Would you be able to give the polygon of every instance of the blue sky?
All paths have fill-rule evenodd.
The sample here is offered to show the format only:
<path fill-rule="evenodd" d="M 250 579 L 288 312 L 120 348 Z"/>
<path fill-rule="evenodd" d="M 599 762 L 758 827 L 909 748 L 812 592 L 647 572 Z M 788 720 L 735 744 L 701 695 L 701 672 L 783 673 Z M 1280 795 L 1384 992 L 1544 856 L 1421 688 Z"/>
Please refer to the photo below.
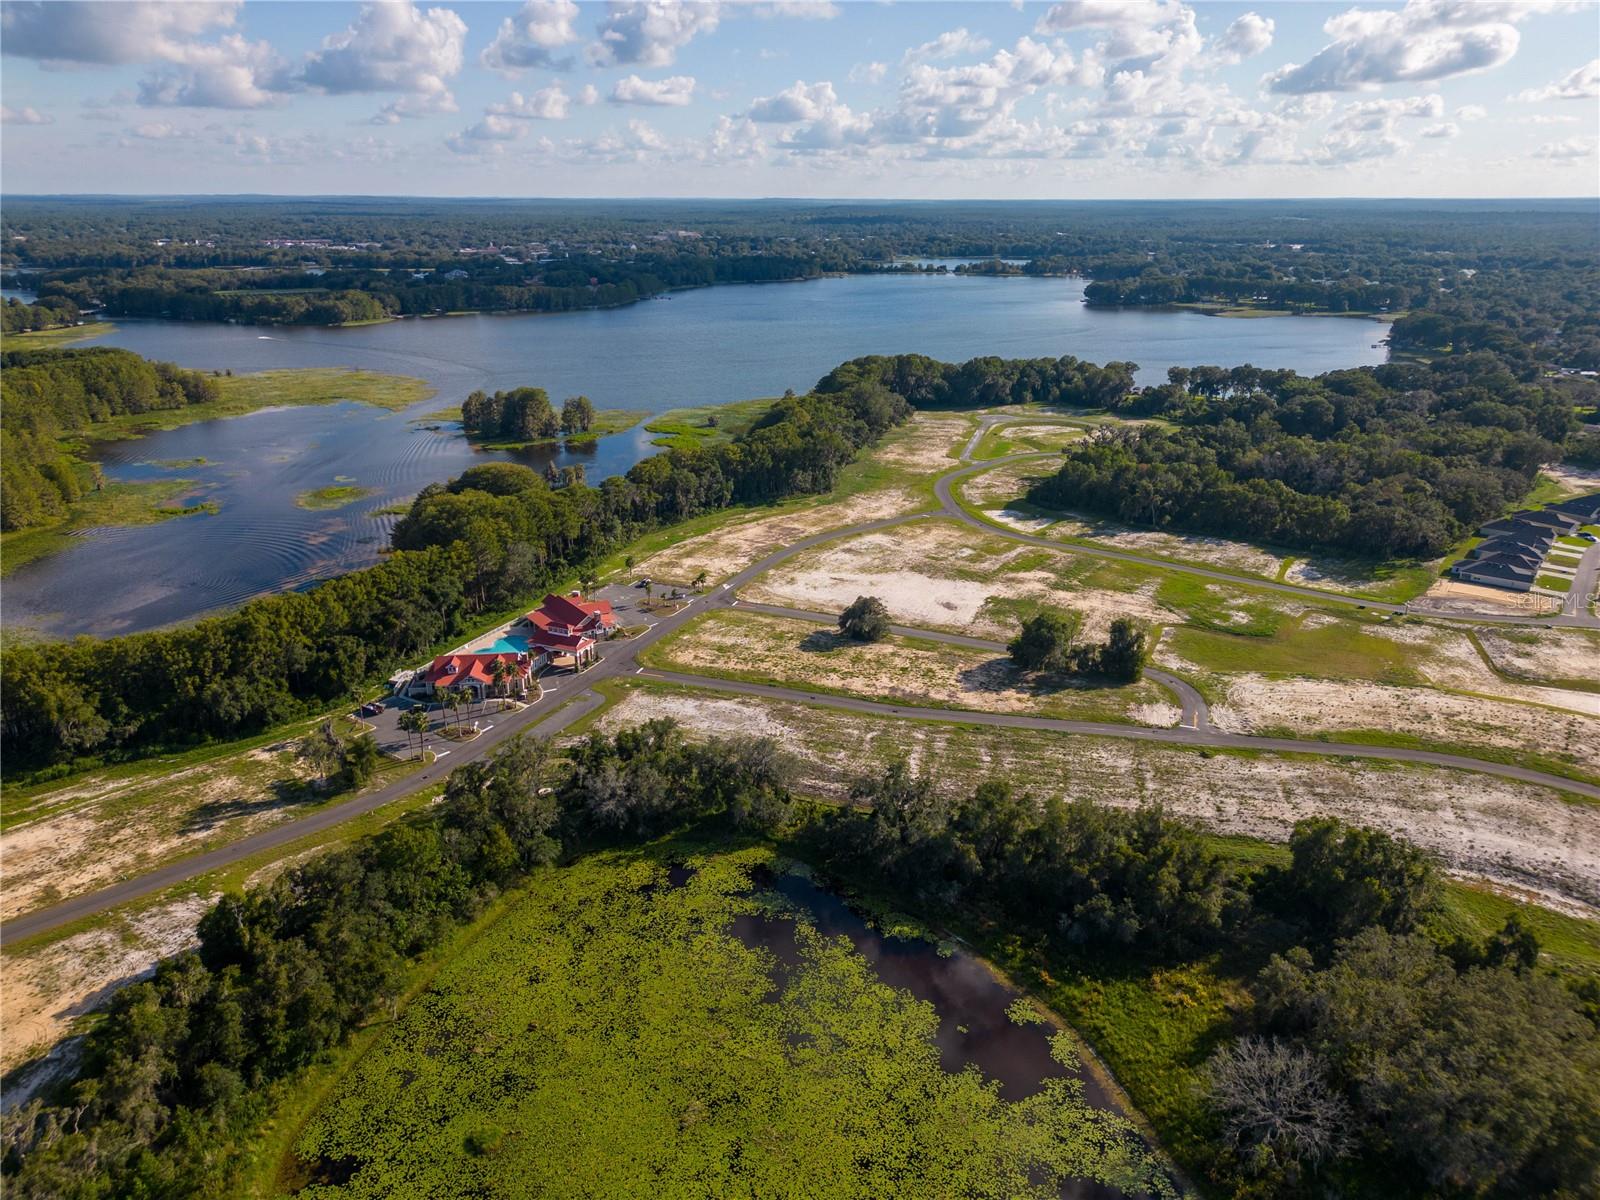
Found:
<path fill-rule="evenodd" d="M 70 2 L 0 4 L 4 121 L 0 158 L 7 193 L 51 192 L 1071 198 L 1289 196 L 1564 196 L 1600 194 L 1600 5 L 1559 0 L 1413 0 L 1402 4 L 1198 3 L 1179 0 L 1063 0 L 1059 3 L 883 3 L 795 0 L 478 3 Z"/>

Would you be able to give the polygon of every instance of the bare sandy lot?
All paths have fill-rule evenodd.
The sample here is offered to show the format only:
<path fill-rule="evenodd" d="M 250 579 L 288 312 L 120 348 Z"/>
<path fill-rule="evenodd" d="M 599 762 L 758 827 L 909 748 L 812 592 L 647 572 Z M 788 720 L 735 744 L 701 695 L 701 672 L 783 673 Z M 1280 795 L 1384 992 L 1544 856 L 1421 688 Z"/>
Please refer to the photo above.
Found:
<path fill-rule="evenodd" d="M 995 712 L 1022 712 L 1067 718 L 1175 725 L 1180 714 L 1165 690 L 1146 682 L 1121 687 L 1092 686 L 1069 679 L 1039 680 L 1015 669 L 1002 653 L 892 637 L 872 645 L 840 637 L 834 629 L 798 620 L 740 611 L 711 612 L 650 652 L 650 664 L 691 673 L 723 674 L 735 665 L 739 676 L 798 687 L 824 689 L 872 698 Z"/>
<path fill-rule="evenodd" d="M 0 1070 L 8 1070 L 59 1041 L 75 1019 L 96 1007 L 116 989 L 150 972 L 157 961 L 195 944 L 195 924 L 216 898 L 202 895 L 155 908 L 20 954 L 4 953 L 5 988 L 0 993 Z M 8 1091 L 6 1108 L 22 1101 Z"/>
<path fill-rule="evenodd" d="M 979 729 L 840 713 L 806 705 L 645 688 L 632 693 L 602 719 L 611 730 L 663 715 L 677 719 L 695 736 L 773 736 L 804 760 L 807 790 L 842 799 L 853 779 L 899 757 L 932 774 L 937 784 L 955 794 L 969 791 L 985 778 L 1003 777 L 1038 796 L 1067 795 L 1125 807 L 1160 801 L 1171 814 L 1189 817 L 1217 831 L 1285 842 L 1296 819 L 1323 814 L 1384 829 L 1435 852 L 1451 871 L 1532 892 L 1553 906 L 1593 918 L 1600 903 L 1600 806 L 1567 804 L 1549 790 L 1468 772 L 1293 756 L 1210 754 L 1186 749 L 1022 730 Z"/>
<path fill-rule="evenodd" d="M 994 502 L 1007 502 L 1016 500 L 1024 496 L 1034 481 L 1049 472 L 1056 464 L 1048 457 L 1014 462 L 964 478 L 957 485 L 959 492 L 969 503 L 986 508 L 993 506 Z"/>
<path fill-rule="evenodd" d="M 100 887 L 170 859 L 295 816 L 307 798 L 302 786 L 312 773 L 297 757 L 292 740 L 164 774 L 157 764 L 140 773 L 97 772 L 37 798 L 49 814 L 0 834 L 0 859 L 4 864 L 3 888 L 0 892 L 0 917 L 9 917 Z"/>
<path fill-rule="evenodd" d="M 985 536 L 950 521 L 928 520 L 844 540 L 811 550 L 755 580 L 747 590 L 752 599 L 824 612 L 838 612 L 863 593 L 881 598 L 897 622 L 997 638 L 1011 637 L 1017 621 L 1006 605 L 1014 600 L 1074 609 L 1084 615 L 1083 638 L 1102 639 L 1112 619 L 1121 615 L 1162 623 L 1179 618 L 1154 600 L 1156 581 L 1125 591 L 1097 588 L 1073 578 L 1096 567 L 1080 558 Z"/>
<path fill-rule="evenodd" d="M 759 559 L 804 537 L 826 530 L 913 512 L 928 502 L 906 489 L 889 489 L 860 494 L 840 503 L 815 506 L 779 515 L 757 517 L 735 522 L 670 546 L 635 566 L 634 573 L 687 586 L 702 569 L 713 582 L 720 582 Z"/>
<path fill-rule="evenodd" d="M 919 412 L 903 427 L 888 435 L 883 445 L 870 455 L 874 460 L 921 474 L 937 474 L 956 467 L 955 457 L 970 437 L 975 427 L 974 419 L 962 416 Z"/>
<path fill-rule="evenodd" d="M 1600 717 L 1511 702 L 1456 695 L 1427 688 L 1399 687 L 1368 682 L 1307 679 L 1271 679 L 1257 675 L 1243 674 L 1229 677 L 1225 702 L 1211 706 L 1212 725 L 1222 730 L 1244 733 L 1288 731 L 1303 735 L 1351 730 L 1386 730 L 1443 743 L 1565 755 L 1592 772 L 1600 772 Z"/>
<path fill-rule="evenodd" d="M 1495 626 L 1482 626 L 1475 630 L 1477 640 L 1496 667 L 1508 674 L 1532 680 L 1577 680 L 1600 681 L 1600 631 L 1560 628 L 1522 630 Z"/>
<path fill-rule="evenodd" d="M 1519 593 L 1446 579 L 1439 579 L 1423 595 L 1409 602 L 1413 611 L 1438 613 L 1448 615 L 1535 615 L 1560 611 L 1562 600 L 1530 593 Z"/>
<path fill-rule="evenodd" d="M 1542 473 L 1555 481 L 1564 488 L 1568 496 L 1589 493 L 1600 490 L 1600 470 L 1571 464 L 1554 464 L 1542 468 Z"/>

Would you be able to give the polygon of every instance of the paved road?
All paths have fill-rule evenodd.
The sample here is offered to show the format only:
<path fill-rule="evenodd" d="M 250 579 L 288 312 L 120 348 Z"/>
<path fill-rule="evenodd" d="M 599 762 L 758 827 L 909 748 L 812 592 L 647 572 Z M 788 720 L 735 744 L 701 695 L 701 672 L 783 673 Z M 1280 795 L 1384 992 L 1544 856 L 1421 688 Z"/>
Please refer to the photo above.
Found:
<path fill-rule="evenodd" d="M 526 710 L 493 714 L 492 727 L 470 743 L 451 745 L 449 754 L 420 774 L 209 851 L 155 869 L 143 875 L 3 922 L 0 944 L 9 944 L 125 903 L 336 826 L 432 784 L 459 765 L 482 758 L 507 739 L 536 725 L 541 735 L 555 735 L 602 703 L 590 687 L 599 680 L 643 672 L 636 655 L 704 611 L 738 605 L 737 589 L 782 562 L 816 545 L 932 517 L 953 516 L 993 534 L 1060 550 L 1097 555 L 1343 603 L 1361 603 L 1314 590 L 1248 580 L 1218 572 L 1033 537 L 978 522 L 955 504 L 948 489 L 954 480 L 1013 461 L 1049 455 L 1022 454 L 974 464 L 941 477 L 935 487 L 945 511 L 887 518 L 814 534 L 775 551 L 634 638 L 602 643 L 600 660 L 580 675 L 546 678 L 544 698 Z M 1523 768 L 1435 752 L 1228 734 L 1211 729 L 1203 700 L 1186 682 L 1160 671 L 1151 677 L 1180 696 L 1184 726 L 1167 729 L 894 705 L 665 672 L 649 672 L 649 676 L 721 691 L 815 703 L 848 710 L 928 721 L 957 721 L 1003 727 L 1032 728 L 1157 742 L 1388 759 L 1473 770 L 1600 799 L 1600 788 Z M 897 632 L 986 649 L 1000 649 L 999 643 L 897 626 Z M 778 609 L 780 613 L 818 621 L 818 614 Z M 1367 604 L 1372 608 L 1402 611 L 1392 606 Z"/>
<path fill-rule="evenodd" d="M 1348 596 L 1325 590 L 1243 576 L 1210 568 L 1144 556 L 1130 552 L 1026 534 L 974 516 L 960 505 L 952 493 L 953 485 L 963 479 L 1014 462 L 1059 457 L 1053 452 L 1030 452 L 971 462 L 970 456 L 988 425 L 981 425 L 961 457 L 970 465 L 949 473 L 935 481 L 935 493 L 942 509 L 938 516 L 951 518 L 983 532 L 1031 545 L 1186 574 L 1233 585 L 1264 589 L 1305 599 L 1394 614 L 1406 614 L 1414 611 L 1407 606 Z M 1416 614 L 1432 620 L 1553 627 L 1570 626 L 1600 628 L 1600 616 L 1588 614 L 1583 598 L 1594 595 L 1600 584 L 1600 547 L 1589 548 L 1562 613 L 1554 616 L 1457 614 L 1418 610 Z"/>
<path fill-rule="evenodd" d="M 1213 729 L 1162 728 L 1070 720 L 960 709 L 932 708 L 859 699 L 778 686 L 720 679 L 663 670 L 646 669 L 642 678 L 768 699 L 784 700 L 862 713 L 930 722 L 955 723 L 1046 731 L 1211 748 L 1242 749 L 1389 760 L 1468 770 L 1564 790 L 1600 800 L 1600 786 L 1590 785 L 1525 768 L 1439 752 L 1354 744 L 1224 733 Z"/>

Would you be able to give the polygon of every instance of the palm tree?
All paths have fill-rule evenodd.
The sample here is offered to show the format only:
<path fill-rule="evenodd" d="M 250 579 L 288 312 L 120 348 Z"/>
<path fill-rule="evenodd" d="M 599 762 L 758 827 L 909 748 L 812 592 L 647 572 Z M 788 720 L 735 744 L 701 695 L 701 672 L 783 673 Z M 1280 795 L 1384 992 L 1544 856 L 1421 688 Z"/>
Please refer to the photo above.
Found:
<path fill-rule="evenodd" d="M 496 659 L 491 669 L 491 677 L 496 694 L 500 694 L 511 671 L 503 659 Z"/>
<path fill-rule="evenodd" d="M 580 588 L 586 595 L 592 592 L 598 585 L 598 581 L 593 572 L 587 570 L 580 573 L 578 578 Z"/>
<path fill-rule="evenodd" d="M 692 580 L 691 587 L 698 591 L 704 587 L 708 580 L 708 572 L 702 569 Z"/>
<path fill-rule="evenodd" d="M 400 715 L 397 722 L 398 727 L 403 731 L 408 733 L 408 745 L 410 734 L 417 733 L 419 740 L 419 754 L 424 747 L 425 737 L 429 724 L 426 707 L 422 706 L 413 706 Z"/>

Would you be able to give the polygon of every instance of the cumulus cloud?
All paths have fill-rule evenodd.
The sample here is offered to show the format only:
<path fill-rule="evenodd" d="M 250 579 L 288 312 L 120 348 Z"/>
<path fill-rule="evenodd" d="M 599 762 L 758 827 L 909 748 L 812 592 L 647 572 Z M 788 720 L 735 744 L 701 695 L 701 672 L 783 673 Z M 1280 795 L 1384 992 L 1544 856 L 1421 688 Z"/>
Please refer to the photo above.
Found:
<path fill-rule="evenodd" d="M 1437 93 L 1428 95 L 1401 99 L 1387 99 L 1348 104 L 1332 128 L 1336 130 L 1371 131 L 1389 129 L 1396 120 L 1404 118 L 1425 119 L 1437 119 L 1443 115 L 1443 100 Z"/>
<path fill-rule="evenodd" d="M 906 51 L 902 61 L 906 64 L 947 59 L 964 55 L 980 54 L 992 44 L 986 39 L 972 34 L 964 27 L 941 34 L 936 38 Z"/>
<path fill-rule="evenodd" d="M 1591 157 L 1595 152 L 1595 142 L 1587 140 L 1574 138 L 1544 144 L 1533 152 L 1534 158 L 1557 160 L 1576 160 Z"/>
<path fill-rule="evenodd" d="M 320 49 L 309 54 L 298 76 L 304 84 L 332 94 L 387 92 L 401 93 L 401 99 L 385 106 L 376 119 L 382 123 L 433 112 L 454 111 L 455 106 L 447 81 L 462 69 L 466 25 L 452 9 L 432 8 L 424 12 L 407 2 L 364 4 L 351 27 L 325 38 Z"/>
<path fill-rule="evenodd" d="M 48 125 L 54 123 L 54 117 L 40 112 L 31 106 L 16 108 L 0 104 L 0 124 L 11 125 Z"/>
<path fill-rule="evenodd" d="M 1469 104 L 1458 107 L 1453 114 L 1457 120 L 1467 122 L 1481 120 L 1487 118 L 1488 114 L 1487 108 L 1481 105 Z"/>
<path fill-rule="evenodd" d="M 1523 91 L 1510 98 L 1518 102 L 1539 102 L 1553 100 L 1571 100 L 1594 99 L 1600 96 L 1600 57 L 1544 87 Z"/>
<path fill-rule="evenodd" d="M 879 61 L 873 61 L 854 65 L 847 76 L 852 83 L 879 84 L 886 78 L 889 71 L 889 64 Z"/>
<path fill-rule="evenodd" d="M 741 0 L 734 2 L 760 18 L 775 19 L 831 20 L 841 14 L 838 5 L 828 0 L 755 0 L 747 3 Z"/>
<path fill-rule="evenodd" d="M 210 107 L 233 109 L 254 109 L 281 103 L 284 93 L 296 87 L 284 63 L 267 42 L 253 42 L 233 33 L 210 45 L 192 45 L 184 62 L 157 72 L 139 83 L 137 102 L 142 106 Z"/>
<path fill-rule="evenodd" d="M 525 96 L 519 92 L 512 92 L 507 102 L 489 106 L 485 113 L 490 117 L 511 118 L 526 120 L 562 120 L 569 117 L 572 99 L 559 85 L 552 85 Z"/>
<path fill-rule="evenodd" d="M 1453 122 L 1444 122 L 1428 126 L 1422 129 L 1420 136 L 1426 139 L 1449 139 L 1458 136 L 1460 132 L 1460 126 Z"/>
<path fill-rule="evenodd" d="M 1521 38 L 1514 23 L 1555 6 L 1555 0 L 1409 0 L 1400 11 L 1353 8 L 1331 18 L 1322 26 L 1331 41 L 1304 64 L 1287 64 L 1262 80 L 1270 91 L 1289 94 L 1362 90 L 1393 83 L 1431 81 L 1488 70 L 1503 64 L 1515 54 Z"/>
<path fill-rule="evenodd" d="M 147 122 L 124 130 L 126 137 L 149 141 L 185 141 L 197 139 L 199 135 L 195 130 L 178 126 L 165 122 Z"/>
<path fill-rule="evenodd" d="M 635 74 L 630 74 L 615 84 L 608 98 L 614 104 L 657 106 L 685 106 L 691 103 L 696 86 L 696 80 L 690 76 L 671 76 L 656 80 L 646 80 Z"/>
<path fill-rule="evenodd" d="M 714 32 L 720 21 L 720 5 L 710 0 L 610 0 L 607 15 L 601 24 L 598 40 L 589 47 L 589 58 L 597 66 L 619 65 L 668 66 L 675 61 L 677 52 L 700 34 Z"/>
<path fill-rule="evenodd" d="M 572 0 L 527 0 L 515 16 L 503 19 L 494 39 L 482 52 L 480 60 L 485 67 L 510 75 L 535 67 L 565 70 L 573 65 L 573 56 L 557 57 L 556 51 L 581 39 L 574 25 L 579 15 L 578 5 Z"/>
<path fill-rule="evenodd" d="M 113 4 L 65 0 L 50 2 L 8 2 L 0 10 L 0 45 L 4 54 L 62 63 L 123 64 L 185 60 L 196 38 L 234 26 L 241 6 L 237 0 L 219 3 L 178 0 L 128 0 Z"/>
<path fill-rule="evenodd" d="M 1272 44 L 1276 23 L 1270 18 L 1265 18 L 1253 12 L 1248 12 L 1233 21 L 1215 42 L 1213 48 L 1220 65 L 1235 64 L 1264 51 Z"/>

